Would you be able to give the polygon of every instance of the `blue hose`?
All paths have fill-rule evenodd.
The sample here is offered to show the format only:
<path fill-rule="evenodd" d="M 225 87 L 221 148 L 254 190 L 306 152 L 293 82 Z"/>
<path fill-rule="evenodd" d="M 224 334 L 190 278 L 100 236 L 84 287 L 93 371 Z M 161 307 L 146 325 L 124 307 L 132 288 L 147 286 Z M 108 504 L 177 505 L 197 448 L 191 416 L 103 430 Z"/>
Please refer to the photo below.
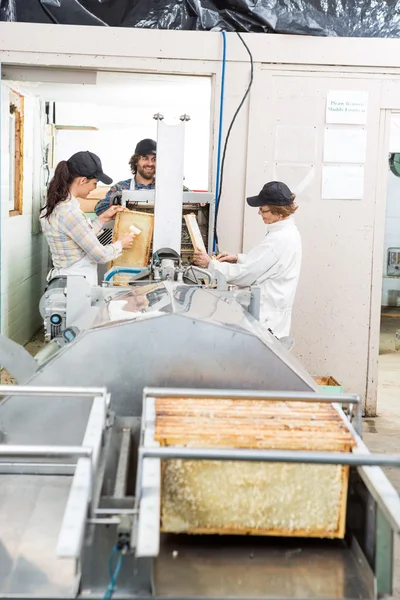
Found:
<path fill-rule="evenodd" d="M 217 156 L 217 166 L 216 179 L 215 210 L 217 210 L 218 205 L 219 201 L 220 191 L 219 189 L 220 185 L 220 168 L 221 158 L 222 136 L 223 117 L 224 99 L 225 74 L 226 58 L 226 35 L 225 31 L 222 31 L 223 43 L 223 53 L 222 64 L 221 85 L 220 100 L 219 123 L 218 145 Z M 214 233 L 213 251 L 216 252 L 216 236 Z"/>
<path fill-rule="evenodd" d="M 117 267 L 108 272 L 105 276 L 105 281 L 107 282 L 111 280 L 116 274 L 123 273 L 134 274 L 141 273 L 143 269 L 143 268 L 118 267 Z"/>
<path fill-rule="evenodd" d="M 111 600 L 114 592 L 116 583 L 122 564 L 123 555 L 120 552 L 116 546 L 112 552 L 109 558 L 109 566 L 110 582 L 104 595 L 102 600 Z M 114 566 L 114 559 L 118 554 L 118 558 L 116 566 Z"/>

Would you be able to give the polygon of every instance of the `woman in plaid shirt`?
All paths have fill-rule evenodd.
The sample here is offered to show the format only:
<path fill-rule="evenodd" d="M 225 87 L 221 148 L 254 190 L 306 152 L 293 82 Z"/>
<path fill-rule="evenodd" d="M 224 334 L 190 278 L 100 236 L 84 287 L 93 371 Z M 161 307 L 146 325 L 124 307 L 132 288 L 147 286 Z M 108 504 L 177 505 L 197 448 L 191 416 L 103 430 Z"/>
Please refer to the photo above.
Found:
<path fill-rule="evenodd" d="M 97 237 L 105 223 L 115 218 L 116 213 L 125 209 L 118 206 L 113 206 L 101 214 L 99 218 L 91 221 L 81 209 L 77 198 L 86 198 L 90 192 L 96 188 L 98 180 L 108 185 L 112 183 L 112 179 L 103 173 L 101 162 L 99 156 L 87 151 L 75 153 L 68 161 L 62 161 L 58 164 L 48 189 L 46 203 L 41 212 L 41 226 L 50 248 L 53 263 L 53 267 L 48 276 L 48 280 L 59 275 L 78 275 L 86 277 L 91 285 L 98 285 L 97 264 L 106 263 L 113 260 L 121 254 L 123 249 L 132 247 L 135 235 L 130 233 L 123 234 L 120 239 L 112 244 L 104 246 L 100 243 Z"/>

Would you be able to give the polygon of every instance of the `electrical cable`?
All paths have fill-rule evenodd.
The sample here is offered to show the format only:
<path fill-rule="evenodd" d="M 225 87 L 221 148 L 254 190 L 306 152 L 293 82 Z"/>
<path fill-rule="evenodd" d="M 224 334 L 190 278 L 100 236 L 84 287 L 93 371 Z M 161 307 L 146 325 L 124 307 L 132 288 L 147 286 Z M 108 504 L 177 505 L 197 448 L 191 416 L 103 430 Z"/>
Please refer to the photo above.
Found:
<path fill-rule="evenodd" d="M 225 31 L 222 31 L 223 41 L 223 55 L 222 62 L 221 85 L 220 100 L 219 123 L 218 145 L 217 158 L 216 188 L 215 207 L 216 212 L 219 200 L 220 179 L 221 159 L 222 133 L 223 121 L 224 96 L 225 82 L 226 53 L 226 36 Z M 213 251 L 216 252 L 216 246 L 217 240 L 214 234 Z"/>
<path fill-rule="evenodd" d="M 120 549 L 116 545 L 112 551 L 109 558 L 108 568 L 109 568 L 110 581 L 106 591 L 103 597 L 103 600 L 111 600 L 114 592 L 116 582 L 121 568 L 123 556 Z M 117 554 L 118 554 L 118 558 L 116 566 L 114 565 L 114 561 Z"/>
<path fill-rule="evenodd" d="M 217 190 L 217 199 L 215 211 L 214 232 L 214 245 L 218 248 L 218 242 L 217 225 L 220 202 L 222 192 L 224 168 L 227 148 L 228 143 L 231 132 L 236 119 L 250 91 L 253 82 L 254 72 L 254 67 L 252 54 L 246 43 L 238 31 L 236 33 L 247 51 L 250 59 L 251 72 L 250 73 L 250 80 L 248 86 L 238 107 L 232 119 L 228 129 L 225 141 L 221 165 L 220 179 L 219 184 L 219 190 Z"/>

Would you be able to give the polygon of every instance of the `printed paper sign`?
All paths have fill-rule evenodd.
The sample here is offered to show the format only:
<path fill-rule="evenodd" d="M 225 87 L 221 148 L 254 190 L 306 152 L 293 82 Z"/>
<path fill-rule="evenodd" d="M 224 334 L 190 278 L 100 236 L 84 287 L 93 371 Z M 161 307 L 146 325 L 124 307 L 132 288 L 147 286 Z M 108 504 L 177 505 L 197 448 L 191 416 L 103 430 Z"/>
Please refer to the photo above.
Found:
<path fill-rule="evenodd" d="M 327 97 L 326 123 L 367 124 L 367 118 L 368 92 L 358 91 L 329 91 Z"/>

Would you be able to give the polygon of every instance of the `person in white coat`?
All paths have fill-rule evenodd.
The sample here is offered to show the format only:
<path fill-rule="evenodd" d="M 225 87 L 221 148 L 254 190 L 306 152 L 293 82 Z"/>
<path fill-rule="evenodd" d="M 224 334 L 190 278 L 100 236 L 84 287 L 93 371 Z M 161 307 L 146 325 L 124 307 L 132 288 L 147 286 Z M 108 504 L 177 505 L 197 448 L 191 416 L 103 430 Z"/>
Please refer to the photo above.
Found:
<path fill-rule="evenodd" d="M 257 196 L 247 198 L 247 203 L 252 207 L 257 207 L 259 214 L 267 226 L 266 236 L 247 254 L 236 254 L 222 253 L 214 259 L 202 252 L 195 252 L 193 261 L 195 265 L 209 269 L 214 275 L 218 272 L 225 276 L 228 283 L 242 287 L 257 285 L 261 288 L 261 298 L 260 321 L 279 339 L 288 337 L 290 332 L 292 311 L 301 268 L 302 250 L 301 238 L 292 216 L 298 208 L 294 201 L 295 196 L 285 183 L 273 181 L 266 184 Z"/>
<path fill-rule="evenodd" d="M 53 267 L 48 275 L 48 281 L 54 277 L 64 275 L 77 275 L 85 277 L 92 286 L 98 285 L 97 265 L 111 261 L 119 256 L 123 249 L 132 247 L 135 234 L 125 233 L 114 243 L 104 246 L 100 242 L 97 237 L 105 223 L 114 219 L 117 212 L 124 210 L 122 207 L 112 206 L 99 217 L 93 221 L 86 216 L 81 209 L 77 198 L 86 198 L 90 192 L 95 189 L 99 180 L 106 184 L 110 184 L 113 180 L 103 173 L 100 158 L 92 152 L 83 151 L 75 154 L 67 161 L 62 161 L 57 165 L 54 176 L 50 182 L 47 194 L 46 203 L 41 212 L 40 219 L 43 232 L 48 242 L 52 257 Z"/>

